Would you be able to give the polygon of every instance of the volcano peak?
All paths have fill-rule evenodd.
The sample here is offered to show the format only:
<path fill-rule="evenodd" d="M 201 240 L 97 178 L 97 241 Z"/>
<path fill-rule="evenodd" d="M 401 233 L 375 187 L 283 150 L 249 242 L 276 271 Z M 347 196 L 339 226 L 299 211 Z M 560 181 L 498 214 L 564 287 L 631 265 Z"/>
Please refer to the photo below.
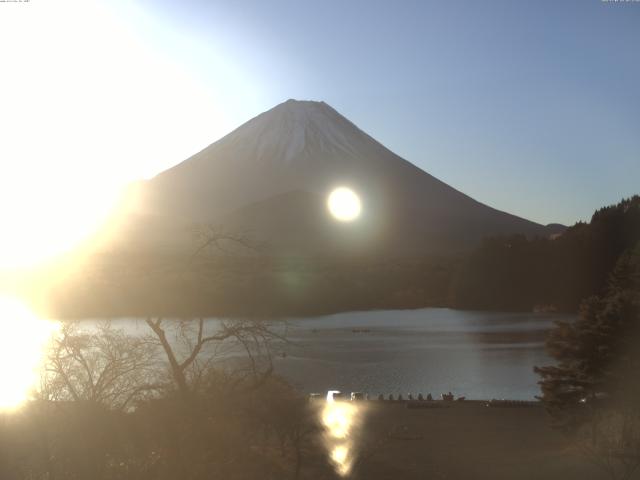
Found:
<path fill-rule="evenodd" d="M 297 238 L 290 251 L 321 251 L 320 234 L 309 233 L 324 225 L 324 200 L 330 191 L 339 186 L 349 187 L 361 197 L 366 215 L 358 222 L 362 237 L 375 244 L 380 251 L 416 252 L 464 249 L 488 235 L 519 233 L 530 235 L 545 235 L 544 227 L 483 205 L 442 182 L 390 151 L 323 101 L 289 99 L 252 119 L 189 159 L 157 176 L 148 183 L 148 202 L 150 213 L 191 221 L 228 224 L 234 228 L 249 230 L 275 245 L 283 245 Z M 305 192 L 306 204 L 318 201 L 317 210 L 310 208 L 306 216 L 294 215 L 295 205 L 269 201 L 292 191 Z"/>

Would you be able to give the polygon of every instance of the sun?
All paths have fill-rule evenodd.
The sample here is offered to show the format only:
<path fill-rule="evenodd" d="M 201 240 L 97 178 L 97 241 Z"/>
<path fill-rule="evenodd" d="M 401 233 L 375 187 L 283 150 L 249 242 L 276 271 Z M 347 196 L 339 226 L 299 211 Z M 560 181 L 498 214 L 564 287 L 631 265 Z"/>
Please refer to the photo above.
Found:
<path fill-rule="evenodd" d="M 332 216 L 337 220 L 343 222 L 350 222 L 355 220 L 360 216 L 362 208 L 360 198 L 352 189 L 345 187 L 338 187 L 331 191 L 327 200 L 327 207 Z"/>

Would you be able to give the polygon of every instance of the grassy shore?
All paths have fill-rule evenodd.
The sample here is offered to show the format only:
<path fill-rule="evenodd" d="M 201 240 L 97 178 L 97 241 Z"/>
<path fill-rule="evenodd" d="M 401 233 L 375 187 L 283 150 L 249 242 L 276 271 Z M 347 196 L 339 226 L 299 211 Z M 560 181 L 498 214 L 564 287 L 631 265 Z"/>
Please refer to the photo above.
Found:
<path fill-rule="evenodd" d="M 579 453 L 562 434 L 550 428 L 547 414 L 540 405 L 517 408 L 485 406 L 485 402 L 436 402 L 442 408 L 408 409 L 405 404 L 384 402 L 367 402 L 362 438 L 359 465 L 353 476 L 365 479 L 550 479 L 597 479 L 606 478 Z"/>

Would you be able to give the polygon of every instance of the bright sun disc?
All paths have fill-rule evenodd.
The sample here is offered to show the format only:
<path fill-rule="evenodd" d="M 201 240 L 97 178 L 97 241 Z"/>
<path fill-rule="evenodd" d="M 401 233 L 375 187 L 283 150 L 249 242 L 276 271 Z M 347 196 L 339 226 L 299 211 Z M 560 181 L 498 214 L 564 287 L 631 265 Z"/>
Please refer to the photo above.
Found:
<path fill-rule="evenodd" d="M 361 212 L 361 203 L 357 194 L 349 188 L 345 187 L 338 187 L 331 192 L 328 197 L 327 204 L 329 211 L 334 218 L 343 222 L 349 222 L 358 218 Z"/>

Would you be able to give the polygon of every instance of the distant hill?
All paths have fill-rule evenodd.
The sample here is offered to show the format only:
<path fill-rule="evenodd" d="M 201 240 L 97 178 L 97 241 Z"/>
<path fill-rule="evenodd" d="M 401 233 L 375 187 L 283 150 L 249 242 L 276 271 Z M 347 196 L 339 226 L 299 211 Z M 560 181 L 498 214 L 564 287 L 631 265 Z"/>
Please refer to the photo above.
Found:
<path fill-rule="evenodd" d="M 251 120 L 192 157 L 139 186 L 141 208 L 137 215 L 123 222 L 118 238 L 121 243 L 175 246 L 185 245 L 189 225 L 200 223 L 222 225 L 226 228 L 248 233 L 263 243 L 267 252 L 279 255 L 337 255 L 354 253 L 399 256 L 460 251 L 475 247 L 483 237 L 518 233 L 528 236 L 547 236 L 562 230 L 562 226 L 544 226 L 487 206 L 445 184 L 387 149 L 324 102 L 288 100 Z M 325 206 L 328 194 L 335 186 L 347 185 L 360 195 L 363 206 L 362 216 L 356 221 L 344 225 L 331 219 Z"/>

